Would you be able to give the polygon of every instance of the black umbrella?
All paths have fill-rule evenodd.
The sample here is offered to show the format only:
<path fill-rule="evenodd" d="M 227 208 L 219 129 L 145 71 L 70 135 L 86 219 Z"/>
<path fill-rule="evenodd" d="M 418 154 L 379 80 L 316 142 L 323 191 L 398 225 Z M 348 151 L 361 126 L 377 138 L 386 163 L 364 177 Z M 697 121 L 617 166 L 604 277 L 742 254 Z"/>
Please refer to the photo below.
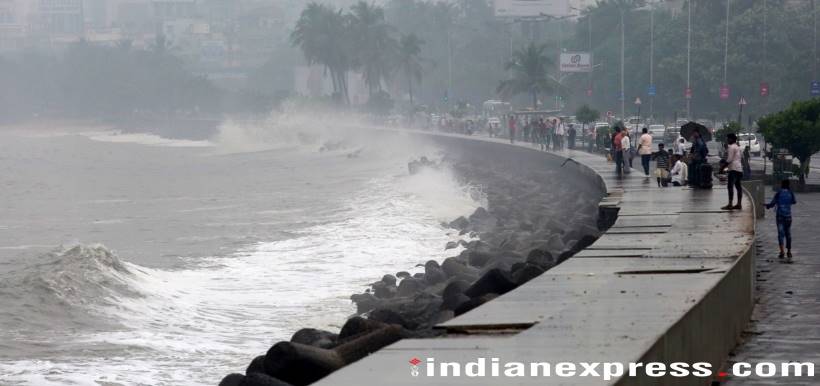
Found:
<path fill-rule="evenodd" d="M 680 135 L 687 140 L 691 142 L 692 134 L 697 130 L 705 142 L 712 141 L 712 133 L 705 126 L 695 122 L 691 121 L 682 126 L 680 130 Z"/>

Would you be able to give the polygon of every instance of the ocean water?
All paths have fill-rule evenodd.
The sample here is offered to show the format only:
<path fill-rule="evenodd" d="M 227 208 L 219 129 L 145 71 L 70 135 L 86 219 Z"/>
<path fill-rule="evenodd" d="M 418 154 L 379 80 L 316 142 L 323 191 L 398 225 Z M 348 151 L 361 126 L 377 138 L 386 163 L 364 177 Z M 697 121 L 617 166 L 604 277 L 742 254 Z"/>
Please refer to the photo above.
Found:
<path fill-rule="evenodd" d="M 301 116 L 279 116 L 257 123 L 224 122 L 219 134 L 206 141 L 175 140 L 147 134 L 122 134 L 99 128 L 26 130 L 4 129 L 0 135 L 0 385 L 215 385 L 226 373 L 243 371 L 251 359 L 302 327 L 337 329 L 355 310 L 348 297 L 387 273 L 410 269 L 430 258 L 441 259 L 459 252 L 442 250 L 445 243 L 459 236 L 439 225 L 484 204 L 480 188 L 463 184 L 445 167 L 409 176 L 406 162 L 419 156 L 440 157 L 440 150 L 430 143 L 415 142 L 400 135 L 372 137 L 336 120 Z"/>

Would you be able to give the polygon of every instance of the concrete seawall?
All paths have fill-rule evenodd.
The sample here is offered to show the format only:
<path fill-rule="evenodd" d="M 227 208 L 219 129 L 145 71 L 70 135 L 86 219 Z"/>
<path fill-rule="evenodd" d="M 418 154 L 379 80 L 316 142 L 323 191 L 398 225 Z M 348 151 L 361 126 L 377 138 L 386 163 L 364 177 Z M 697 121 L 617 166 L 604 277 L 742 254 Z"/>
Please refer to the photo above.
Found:
<path fill-rule="evenodd" d="M 648 377 L 642 370 L 637 377 L 616 377 L 609 380 L 593 377 L 490 377 L 484 378 L 432 376 L 426 373 L 426 361 L 468 363 L 480 358 L 499 358 L 501 363 L 518 362 L 603 362 L 708 362 L 716 374 L 747 322 L 753 308 L 754 258 L 754 213 L 748 199 L 743 211 L 726 212 L 719 209 L 726 201 L 725 187 L 717 186 L 712 190 L 692 190 L 685 188 L 656 188 L 655 183 L 637 172 L 621 179 L 614 175 L 614 166 L 601 157 L 582 152 L 543 153 L 524 145 L 512 145 L 498 140 L 413 132 L 408 135 L 431 135 L 446 148 L 458 148 L 475 155 L 492 154 L 494 162 L 510 162 L 523 165 L 558 164 L 577 169 L 579 188 L 599 187 L 607 193 L 600 206 L 603 213 L 618 213 L 613 225 L 593 245 L 538 277 L 491 302 L 437 326 L 450 332 L 445 338 L 407 339 L 393 344 L 320 380 L 316 385 L 408 384 L 453 384 L 678 385 L 709 384 L 711 378 Z M 411 375 L 409 359 L 416 357 L 422 360 L 417 377 Z"/>

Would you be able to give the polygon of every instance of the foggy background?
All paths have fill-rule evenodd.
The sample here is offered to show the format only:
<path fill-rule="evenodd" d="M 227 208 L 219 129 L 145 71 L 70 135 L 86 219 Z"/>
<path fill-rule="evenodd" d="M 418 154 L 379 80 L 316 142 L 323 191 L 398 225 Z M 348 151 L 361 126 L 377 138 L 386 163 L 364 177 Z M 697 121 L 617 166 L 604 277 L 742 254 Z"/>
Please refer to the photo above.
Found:
<path fill-rule="evenodd" d="M 175 117 L 219 118 L 225 114 L 265 114 L 289 98 L 327 99 L 332 94 L 329 67 L 320 61 L 308 62 L 291 34 L 307 1 L 243 0 L 0 0 L 0 120 L 7 123 L 35 118 L 99 118 L 122 126 L 125 121 Z M 515 21 L 495 17 L 493 3 L 480 0 L 442 1 L 387 0 L 368 3 L 384 9 L 376 24 L 383 24 L 394 47 L 404 35 L 419 38 L 418 75 L 401 70 L 399 51 L 381 49 L 365 60 L 365 51 L 375 49 L 374 43 L 359 39 L 344 49 L 356 60 L 347 69 L 349 102 L 355 106 L 366 105 L 371 94 L 363 80 L 362 63 L 384 62 L 380 98 L 400 113 L 421 106 L 428 111 L 454 112 L 474 110 L 485 100 L 497 98 L 497 85 L 509 75 L 503 67 L 512 52 L 532 42 L 544 45 L 554 66 L 559 51 L 591 51 L 594 56 L 594 72 L 562 77 L 556 69 L 552 76 L 561 78 L 561 88 L 540 97 L 540 106 L 571 111 L 586 103 L 602 111 L 619 110 L 620 12 L 625 9 L 625 95 L 629 109 L 635 96 L 646 96 L 650 73 L 650 12 L 654 12 L 654 81 L 658 94 L 653 98 L 655 115 L 669 121 L 685 113 L 686 1 L 558 1 L 570 14 Z M 724 2 L 693 0 L 692 116 L 722 121 L 734 115 L 738 96 L 748 99 L 748 120 L 785 107 L 791 100 L 808 97 L 809 82 L 816 78 L 816 43 L 813 39 L 812 3 L 808 0 L 769 0 L 764 34 L 762 1 L 732 0 L 726 83 L 731 86 L 731 97 L 725 100 L 718 97 L 723 78 L 725 7 Z M 320 1 L 348 15 L 354 1 Z M 409 104 L 408 77 L 413 78 L 415 105 Z M 759 96 L 761 82 L 768 83 L 769 97 Z M 517 96 L 519 104 L 526 105 L 527 96 Z"/>

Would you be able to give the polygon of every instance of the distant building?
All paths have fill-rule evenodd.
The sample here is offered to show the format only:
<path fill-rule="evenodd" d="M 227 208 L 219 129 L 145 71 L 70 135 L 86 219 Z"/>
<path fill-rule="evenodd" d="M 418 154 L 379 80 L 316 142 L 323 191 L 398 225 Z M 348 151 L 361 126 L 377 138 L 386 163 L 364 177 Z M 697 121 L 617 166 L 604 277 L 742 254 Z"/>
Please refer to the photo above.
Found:
<path fill-rule="evenodd" d="M 197 4 L 196 0 L 152 0 L 154 15 L 157 19 L 161 21 L 181 19 L 191 19 L 197 17 Z"/>
<path fill-rule="evenodd" d="M 17 0 L 0 0 L 0 51 L 10 51 L 18 49 L 23 46 L 27 31 L 26 16 L 26 11 L 21 1 Z"/>
<path fill-rule="evenodd" d="M 53 37 L 58 36 L 69 38 L 78 38 L 84 36 L 84 8 L 82 0 L 39 0 L 39 17 L 42 30 Z"/>

